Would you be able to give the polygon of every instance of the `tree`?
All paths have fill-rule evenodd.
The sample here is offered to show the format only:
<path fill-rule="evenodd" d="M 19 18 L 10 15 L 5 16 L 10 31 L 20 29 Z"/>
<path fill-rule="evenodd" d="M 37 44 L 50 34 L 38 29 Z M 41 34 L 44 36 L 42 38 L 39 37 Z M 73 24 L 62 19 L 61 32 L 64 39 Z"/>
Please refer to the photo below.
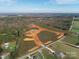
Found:
<path fill-rule="evenodd" d="M 3 50 L 0 46 L 0 56 L 1 54 L 3 51 Z"/>

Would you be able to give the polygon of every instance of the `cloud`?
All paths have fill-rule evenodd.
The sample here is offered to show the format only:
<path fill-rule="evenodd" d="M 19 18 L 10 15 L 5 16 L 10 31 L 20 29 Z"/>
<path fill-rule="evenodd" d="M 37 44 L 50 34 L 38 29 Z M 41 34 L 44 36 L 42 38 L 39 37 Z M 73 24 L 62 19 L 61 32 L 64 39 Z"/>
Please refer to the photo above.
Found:
<path fill-rule="evenodd" d="M 9 5 L 13 4 L 16 0 L 0 0 L 0 5 Z"/>
<path fill-rule="evenodd" d="M 79 3 L 79 0 L 56 0 L 56 3 L 61 4 L 74 4 Z"/>

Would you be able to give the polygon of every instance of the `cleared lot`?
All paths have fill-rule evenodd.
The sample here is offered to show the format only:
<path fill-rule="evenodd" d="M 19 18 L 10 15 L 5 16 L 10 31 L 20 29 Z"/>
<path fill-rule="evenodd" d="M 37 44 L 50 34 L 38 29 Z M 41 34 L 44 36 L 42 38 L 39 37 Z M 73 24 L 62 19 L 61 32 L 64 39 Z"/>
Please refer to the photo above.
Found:
<path fill-rule="evenodd" d="M 28 50 L 35 47 L 35 45 L 33 41 L 29 41 L 29 42 L 22 41 L 19 48 L 17 55 L 17 57 L 23 56 L 24 55 L 28 53 Z"/>

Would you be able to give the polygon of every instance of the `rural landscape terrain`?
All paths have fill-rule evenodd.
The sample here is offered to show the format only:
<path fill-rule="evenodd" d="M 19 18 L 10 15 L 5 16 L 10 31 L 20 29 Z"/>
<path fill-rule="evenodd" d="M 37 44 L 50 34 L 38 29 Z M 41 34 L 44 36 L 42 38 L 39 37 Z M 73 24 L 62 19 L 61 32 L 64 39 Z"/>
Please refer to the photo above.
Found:
<path fill-rule="evenodd" d="M 15 16 L 11 15 L 13 16 L 1 16 L 0 19 L 0 59 L 79 59 L 79 17 L 67 16 L 26 16 L 18 15 L 20 16 Z"/>

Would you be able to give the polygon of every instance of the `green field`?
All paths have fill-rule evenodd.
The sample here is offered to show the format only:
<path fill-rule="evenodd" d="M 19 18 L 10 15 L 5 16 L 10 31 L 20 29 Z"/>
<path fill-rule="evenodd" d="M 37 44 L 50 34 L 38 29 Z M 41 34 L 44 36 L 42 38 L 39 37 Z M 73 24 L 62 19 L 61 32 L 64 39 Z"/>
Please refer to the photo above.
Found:
<path fill-rule="evenodd" d="M 50 54 L 49 53 L 47 50 L 43 49 L 42 52 L 45 58 L 46 59 L 59 59 L 55 56 L 56 55 Z"/>
<path fill-rule="evenodd" d="M 0 34 L 0 41 L 5 42 L 10 42 L 16 40 L 14 36 L 15 35 L 13 35 L 10 33 L 4 33 Z"/>
<path fill-rule="evenodd" d="M 74 34 L 70 34 L 66 36 L 62 41 L 64 41 L 68 43 L 73 44 L 79 43 L 79 41 L 78 36 L 77 36 Z"/>
<path fill-rule="evenodd" d="M 79 39 L 77 34 L 76 36 L 76 33 L 79 33 L 79 21 L 78 20 L 74 20 L 72 26 L 71 32 L 74 32 L 72 33 L 71 34 L 66 36 L 66 37 L 63 41 L 73 44 L 75 44 L 79 43 Z"/>
<path fill-rule="evenodd" d="M 38 59 L 43 59 L 42 55 L 39 53 L 38 54 Z"/>
<path fill-rule="evenodd" d="M 60 41 L 56 42 L 56 43 L 52 45 L 52 49 L 54 49 L 62 52 L 65 53 L 66 57 L 63 59 L 79 59 L 79 49 L 68 45 L 61 41 Z"/>
<path fill-rule="evenodd" d="M 72 27 L 71 31 L 74 32 L 79 32 L 79 21 L 74 21 L 72 25 Z"/>
<path fill-rule="evenodd" d="M 54 55 L 49 53 L 48 50 L 44 49 L 42 50 L 42 54 L 40 53 L 38 53 L 38 59 L 45 59 L 43 58 L 48 59 L 58 59 L 57 56 Z"/>

